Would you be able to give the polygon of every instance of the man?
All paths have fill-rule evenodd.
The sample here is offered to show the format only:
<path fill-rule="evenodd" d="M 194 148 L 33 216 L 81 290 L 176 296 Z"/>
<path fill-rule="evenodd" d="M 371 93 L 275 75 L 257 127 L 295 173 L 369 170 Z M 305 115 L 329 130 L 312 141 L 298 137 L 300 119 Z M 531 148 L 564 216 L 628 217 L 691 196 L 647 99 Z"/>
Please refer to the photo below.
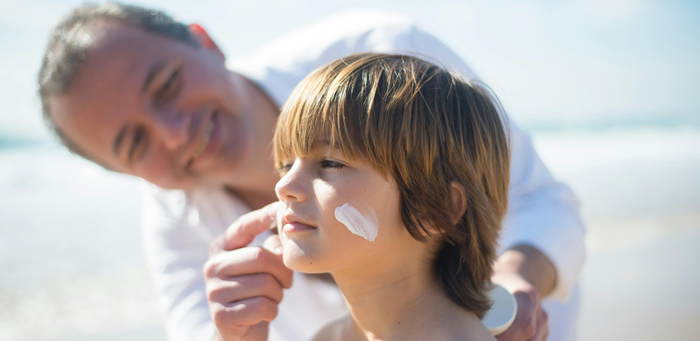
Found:
<path fill-rule="evenodd" d="M 54 28 L 38 79 L 45 119 L 64 144 L 74 152 L 109 169 L 138 176 L 151 183 L 144 193 L 144 245 L 166 319 L 166 330 L 171 340 L 267 340 L 307 340 L 322 324 L 346 312 L 339 291 L 326 279 L 295 274 L 284 267 L 279 255 L 279 240 L 267 231 L 274 215 L 274 186 L 278 179 L 271 161 L 270 140 L 279 109 L 296 84 L 312 70 L 332 60 L 351 53 L 367 51 L 413 53 L 434 60 L 470 78 L 475 75 L 451 50 L 403 17 L 363 13 L 337 16 L 300 30 L 242 60 L 232 61 L 227 70 L 224 56 L 200 25 L 184 26 L 159 11 L 116 4 L 78 7 Z M 524 134 L 511 123 L 512 162 L 509 212 L 501 242 L 502 251 L 492 279 L 514 293 L 520 307 L 515 323 L 498 340 L 545 340 L 550 330 L 554 340 L 571 340 L 577 304 L 575 282 L 584 258 L 583 231 L 575 199 L 567 188 L 553 180 Z M 551 318 L 551 329 L 539 299 L 545 297 L 559 298 L 545 303 Z M 209 260 L 208 247 L 218 237 L 214 252 Z"/>

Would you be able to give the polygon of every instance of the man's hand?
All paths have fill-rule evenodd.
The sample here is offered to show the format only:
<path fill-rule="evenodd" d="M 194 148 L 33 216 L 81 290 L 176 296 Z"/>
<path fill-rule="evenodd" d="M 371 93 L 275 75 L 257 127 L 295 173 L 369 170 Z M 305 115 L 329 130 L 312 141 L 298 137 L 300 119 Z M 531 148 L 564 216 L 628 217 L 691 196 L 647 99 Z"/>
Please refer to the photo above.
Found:
<path fill-rule="evenodd" d="M 242 216 L 228 228 L 225 234 L 215 240 L 210 247 L 210 258 L 204 266 L 204 272 L 211 316 L 218 330 L 218 339 L 225 341 L 248 341 L 267 340 L 269 324 L 277 314 L 277 308 L 283 297 L 283 289 L 291 288 L 293 272 L 284 266 L 281 256 L 282 252 L 282 245 L 277 235 L 270 236 L 261 247 L 251 247 L 247 246 L 259 234 L 269 229 L 275 224 L 277 205 L 272 204 Z"/>
<path fill-rule="evenodd" d="M 514 295 L 518 306 L 515 321 L 505 332 L 495 337 L 500 341 L 545 341 L 548 336 L 548 317 L 540 305 L 540 300 L 553 290 L 556 280 L 556 271 L 550 261 L 540 252 L 531 246 L 519 245 L 505 252 L 499 259 L 494 267 L 494 274 L 491 282 L 501 285 Z"/>

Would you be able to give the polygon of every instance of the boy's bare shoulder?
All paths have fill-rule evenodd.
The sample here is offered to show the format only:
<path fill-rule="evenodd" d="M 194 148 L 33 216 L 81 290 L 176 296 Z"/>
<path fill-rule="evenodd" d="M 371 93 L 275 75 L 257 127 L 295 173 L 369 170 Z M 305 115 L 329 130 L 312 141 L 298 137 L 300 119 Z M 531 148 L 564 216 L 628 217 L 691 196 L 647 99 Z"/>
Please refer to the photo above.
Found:
<path fill-rule="evenodd" d="M 314 337 L 311 341 L 343 341 L 343 335 L 346 335 L 349 329 L 351 321 L 349 315 L 347 315 L 340 318 L 330 322 L 321 329 Z"/>

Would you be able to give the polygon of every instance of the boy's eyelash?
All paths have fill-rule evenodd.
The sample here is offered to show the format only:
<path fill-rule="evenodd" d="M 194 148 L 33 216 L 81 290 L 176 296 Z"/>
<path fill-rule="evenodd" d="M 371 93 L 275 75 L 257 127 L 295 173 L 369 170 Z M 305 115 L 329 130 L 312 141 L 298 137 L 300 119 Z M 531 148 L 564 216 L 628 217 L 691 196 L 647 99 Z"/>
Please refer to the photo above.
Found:
<path fill-rule="evenodd" d="M 322 160 L 320 163 L 320 167 L 323 168 L 341 169 L 341 168 L 345 167 L 345 165 L 339 162 L 334 161 L 330 160 Z M 291 164 L 286 164 L 277 168 L 277 172 L 278 172 L 280 176 L 284 176 L 291 169 L 293 165 Z"/>
<path fill-rule="evenodd" d="M 335 161 L 327 160 L 323 160 L 321 163 L 321 167 L 326 168 L 330 168 L 339 169 L 345 167 L 345 165 L 341 163 Z"/>
<path fill-rule="evenodd" d="M 281 175 L 283 175 L 287 173 L 291 168 L 292 165 L 290 164 L 286 164 L 288 165 L 283 165 L 277 168 L 277 172 Z"/>

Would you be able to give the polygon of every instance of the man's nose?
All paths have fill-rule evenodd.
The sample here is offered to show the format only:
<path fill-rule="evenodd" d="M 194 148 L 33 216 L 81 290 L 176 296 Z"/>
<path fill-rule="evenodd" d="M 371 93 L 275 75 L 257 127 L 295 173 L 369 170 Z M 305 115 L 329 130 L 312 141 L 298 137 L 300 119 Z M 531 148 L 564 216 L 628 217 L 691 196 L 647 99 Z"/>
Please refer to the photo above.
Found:
<path fill-rule="evenodd" d="M 305 179 L 301 167 L 297 167 L 293 166 L 288 173 L 279 180 L 275 187 L 275 190 L 279 200 L 288 204 L 292 202 L 296 202 L 298 203 L 306 201 L 308 196 L 308 190 L 305 185 Z"/>
<path fill-rule="evenodd" d="M 151 115 L 151 116 L 154 127 L 167 149 L 174 150 L 178 148 L 189 141 L 190 135 L 191 116 L 183 112 L 164 112 Z"/>

